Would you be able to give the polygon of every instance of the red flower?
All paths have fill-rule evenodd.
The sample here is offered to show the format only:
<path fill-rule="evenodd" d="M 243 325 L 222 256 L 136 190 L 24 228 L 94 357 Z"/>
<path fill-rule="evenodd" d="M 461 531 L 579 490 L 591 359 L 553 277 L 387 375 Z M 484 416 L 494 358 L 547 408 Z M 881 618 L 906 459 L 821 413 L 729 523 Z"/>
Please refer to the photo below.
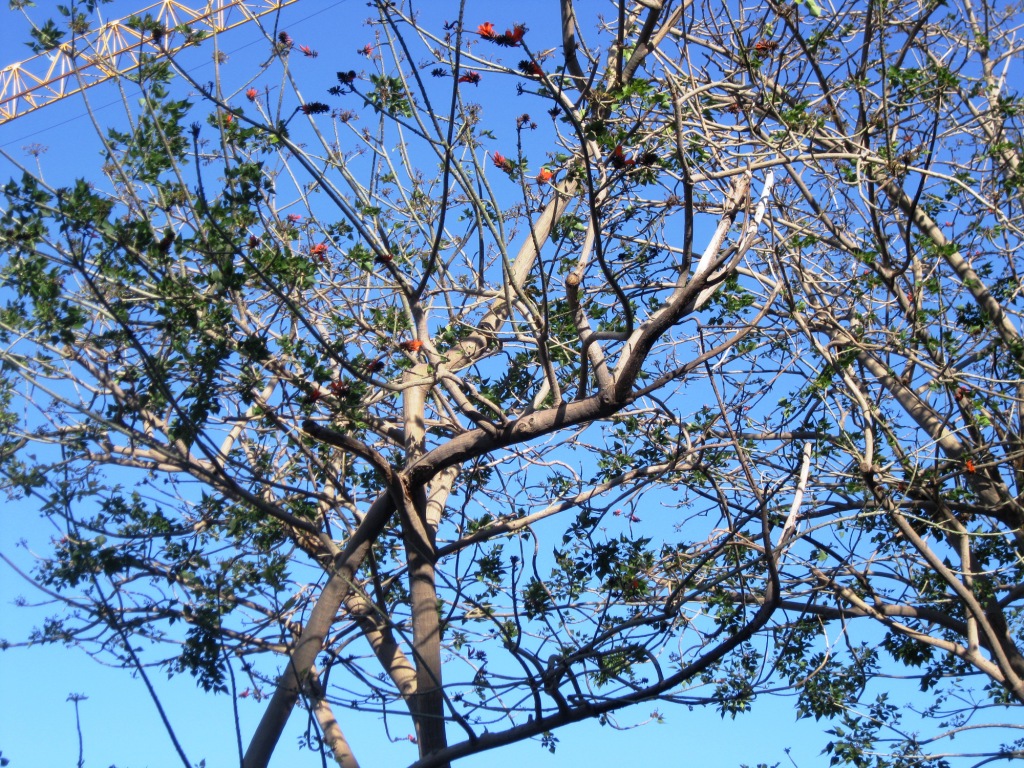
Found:
<path fill-rule="evenodd" d="M 458 80 L 459 83 L 467 83 L 476 85 L 480 82 L 481 78 L 480 74 L 476 72 L 467 72 L 459 77 Z"/>
<path fill-rule="evenodd" d="M 492 156 L 492 161 L 495 166 L 507 174 L 512 178 L 516 175 L 519 170 L 519 167 L 516 162 L 511 159 L 505 157 L 499 152 L 495 151 Z"/>
<path fill-rule="evenodd" d="M 324 260 L 328 251 L 328 245 L 325 243 L 320 243 L 312 246 L 310 250 L 310 255 L 315 258 L 322 260 Z"/>
<path fill-rule="evenodd" d="M 617 169 L 621 169 L 635 165 L 635 160 L 627 158 L 626 159 L 622 145 L 618 145 L 613 151 L 610 157 L 610 161 L 612 166 Z"/>
<path fill-rule="evenodd" d="M 294 214 L 288 214 L 286 218 L 289 223 L 297 223 L 302 219 L 301 215 L 292 213 Z"/>
<path fill-rule="evenodd" d="M 499 45 L 506 47 L 515 47 L 520 44 L 527 28 L 521 24 L 515 24 L 512 29 L 506 30 L 503 34 L 495 36 L 491 36 L 487 38 Z"/>
<path fill-rule="evenodd" d="M 339 380 L 332 382 L 329 387 L 332 394 L 336 397 L 341 398 L 348 394 L 349 390 L 349 386 L 348 382 L 339 379 Z"/>
<path fill-rule="evenodd" d="M 256 248 L 259 244 L 259 240 L 255 235 L 250 235 L 248 242 L 249 248 Z"/>
<path fill-rule="evenodd" d="M 245 95 L 249 101 L 255 101 L 258 95 L 258 91 L 254 88 L 251 88 L 246 91 Z"/>
<path fill-rule="evenodd" d="M 292 38 L 290 36 L 287 32 L 279 32 L 278 39 L 281 44 L 287 46 L 291 46 L 293 42 Z"/>
<path fill-rule="evenodd" d="M 385 364 L 383 359 L 378 358 L 378 359 L 370 362 L 365 366 L 365 370 L 368 374 L 372 374 L 380 371 L 384 368 Z"/>
<path fill-rule="evenodd" d="M 372 56 L 374 49 L 373 45 L 367 44 L 362 48 L 357 50 L 357 53 L 368 57 Z"/>
<path fill-rule="evenodd" d="M 976 468 L 972 460 L 968 459 L 966 462 L 966 469 L 967 473 L 972 474 L 976 473 Z"/>
<path fill-rule="evenodd" d="M 540 184 L 550 182 L 554 175 L 552 171 L 547 168 L 542 168 L 538 173 L 536 179 L 537 183 Z"/>
<path fill-rule="evenodd" d="M 311 58 L 315 58 L 318 56 L 318 52 L 312 49 L 306 45 L 300 45 L 299 48 L 300 52 L 307 57 Z"/>
<path fill-rule="evenodd" d="M 374 260 L 378 263 L 383 264 L 391 263 L 393 259 L 392 255 L 388 253 L 384 253 L 376 256 Z"/>
<path fill-rule="evenodd" d="M 493 40 L 496 35 L 492 22 L 486 22 L 478 26 L 477 32 L 483 39 Z"/>
<path fill-rule="evenodd" d="M 543 71 L 537 63 L 529 59 L 525 59 L 520 61 L 518 66 L 520 71 L 524 74 L 530 76 L 543 76 Z"/>
<path fill-rule="evenodd" d="M 418 352 L 423 347 L 423 342 L 419 340 L 409 340 L 402 342 L 398 345 L 401 349 L 407 352 L 414 353 Z"/>

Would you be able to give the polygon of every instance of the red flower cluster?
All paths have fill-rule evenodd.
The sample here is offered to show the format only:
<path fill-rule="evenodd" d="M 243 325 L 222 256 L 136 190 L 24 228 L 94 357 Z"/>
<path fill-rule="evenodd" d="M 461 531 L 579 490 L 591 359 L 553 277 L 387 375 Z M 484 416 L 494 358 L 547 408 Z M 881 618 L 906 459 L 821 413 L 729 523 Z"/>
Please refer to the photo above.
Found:
<path fill-rule="evenodd" d="M 245 92 L 246 98 L 250 101 L 255 101 L 258 95 L 258 90 L 254 88 L 250 88 Z"/>
<path fill-rule="evenodd" d="M 458 78 L 458 83 L 465 83 L 477 85 L 481 79 L 481 75 L 476 72 L 467 72 Z"/>
<path fill-rule="evenodd" d="M 311 58 L 315 58 L 318 56 L 318 52 L 312 49 L 306 45 L 300 45 L 298 48 L 301 53 L 305 56 Z"/>
<path fill-rule="evenodd" d="M 552 171 L 547 168 L 541 168 L 536 177 L 537 184 L 542 184 L 550 182 L 554 175 Z"/>
<path fill-rule="evenodd" d="M 501 34 L 497 34 L 492 22 L 486 22 L 478 26 L 477 33 L 484 39 L 506 47 L 516 47 L 521 43 L 526 30 L 525 24 L 516 24 L 510 29 Z"/>
<path fill-rule="evenodd" d="M 543 75 L 543 71 L 537 63 L 528 59 L 520 61 L 518 66 L 520 71 L 527 76 L 535 76 L 539 77 Z"/>
<path fill-rule="evenodd" d="M 363 48 L 357 50 L 357 53 L 367 57 L 373 56 L 374 48 L 371 44 L 366 44 Z"/>
<path fill-rule="evenodd" d="M 322 261 L 325 260 L 328 249 L 328 245 L 325 243 L 320 243 L 312 246 L 310 250 L 310 255 Z"/>
<path fill-rule="evenodd" d="M 511 174 L 516 168 L 515 162 L 505 157 L 500 152 L 495 151 L 492 156 L 492 161 L 496 167 L 505 172 Z"/>
<path fill-rule="evenodd" d="M 631 158 L 626 158 L 622 145 L 617 145 L 610 156 L 610 164 L 616 169 L 621 169 L 634 166 L 636 161 Z"/>
<path fill-rule="evenodd" d="M 609 162 L 614 168 L 619 170 L 636 166 L 638 164 L 645 166 L 651 166 L 658 163 L 658 157 L 656 153 L 652 152 L 644 152 L 636 159 L 626 157 L 622 145 L 617 145 L 609 157 Z"/>
<path fill-rule="evenodd" d="M 413 340 L 409 340 L 402 342 L 398 345 L 401 349 L 407 352 L 414 353 L 418 352 L 423 347 L 423 342 L 415 339 Z"/>

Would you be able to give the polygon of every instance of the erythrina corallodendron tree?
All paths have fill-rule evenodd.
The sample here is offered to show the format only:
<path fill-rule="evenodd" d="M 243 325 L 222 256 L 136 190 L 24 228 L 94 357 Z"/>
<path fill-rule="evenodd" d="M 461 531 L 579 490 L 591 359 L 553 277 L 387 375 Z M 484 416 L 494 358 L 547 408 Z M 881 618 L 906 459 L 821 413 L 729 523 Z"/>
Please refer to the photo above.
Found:
<path fill-rule="evenodd" d="M 862 766 L 963 766 L 1023 756 L 1016 707 L 1024 703 L 1021 645 L 1024 548 L 1021 297 L 1022 190 L 1019 9 L 993 0 L 737 3 L 667 0 L 586 4 L 563 0 L 520 20 L 456 3 L 395 2 L 373 2 L 363 50 L 320 53 L 279 26 L 265 30 L 267 61 L 244 78 L 220 55 L 210 84 L 166 52 L 174 31 L 137 19 L 156 50 L 124 87 L 132 106 L 126 126 L 102 133 L 103 172 L 63 187 L 25 169 L 5 186 L 2 207 L 3 471 L 10 494 L 34 498 L 63 532 L 31 576 L 64 610 L 25 642 L 71 643 L 143 675 L 151 666 L 192 674 L 204 690 L 258 696 L 265 711 L 240 760 L 246 768 L 267 765 L 292 709 L 306 707 L 320 726 L 311 742 L 343 766 L 358 765 L 344 734 L 348 709 L 380 712 L 391 732 L 416 734 L 394 757 L 424 768 L 528 738 L 554 748 L 554 730 L 586 719 L 614 725 L 639 701 L 708 706 L 735 717 L 761 696 L 788 695 L 796 716 L 822 719 L 830 762 Z"/>

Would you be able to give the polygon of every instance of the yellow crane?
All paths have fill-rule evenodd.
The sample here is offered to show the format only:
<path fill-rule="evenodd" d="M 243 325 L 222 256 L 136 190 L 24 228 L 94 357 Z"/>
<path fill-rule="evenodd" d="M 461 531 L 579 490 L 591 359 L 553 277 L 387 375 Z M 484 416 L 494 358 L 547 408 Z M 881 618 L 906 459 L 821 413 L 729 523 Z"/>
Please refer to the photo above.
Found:
<path fill-rule="evenodd" d="M 128 18 L 107 22 L 92 30 L 25 60 L 0 69 L 0 125 L 20 116 L 132 70 L 139 66 L 141 55 L 148 52 L 154 55 L 180 50 L 190 44 L 182 30 L 209 34 L 223 32 L 280 10 L 299 0 L 210 0 L 202 7 L 192 7 L 175 0 L 161 0 L 133 14 L 137 18 L 149 17 L 166 31 L 158 47 L 151 34 L 128 26 Z"/>

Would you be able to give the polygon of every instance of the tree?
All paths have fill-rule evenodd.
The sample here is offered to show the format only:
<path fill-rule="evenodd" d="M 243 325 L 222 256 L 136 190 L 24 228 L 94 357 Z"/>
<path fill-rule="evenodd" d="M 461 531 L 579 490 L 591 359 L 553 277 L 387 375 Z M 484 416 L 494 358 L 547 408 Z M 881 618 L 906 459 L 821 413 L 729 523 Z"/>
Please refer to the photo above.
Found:
<path fill-rule="evenodd" d="M 531 737 L 553 747 L 553 730 L 652 700 L 714 707 L 733 717 L 770 693 L 794 696 L 796 715 L 825 721 L 832 764 L 887 766 L 969 764 L 1024 755 L 1005 709 L 1024 703 L 1020 564 L 1024 548 L 1020 239 L 1021 101 L 1008 85 L 1016 74 L 1018 10 L 993 3 L 762 4 L 755 9 L 671 0 L 610 4 L 607 19 L 561 0 L 558 18 L 470 18 L 457 3 L 430 19 L 403 2 L 376 2 L 363 58 L 341 53 L 334 83 L 316 83 L 301 69 L 317 52 L 279 29 L 265 33 L 272 58 L 244 83 L 226 70 L 204 86 L 172 57 L 152 57 L 133 79 L 143 96 L 128 128 L 106 132 L 103 177 L 54 189 L 29 170 L 6 186 L 0 234 L 3 250 L 4 473 L 10 493 L 35 497 L 66 532 L 34 576 L 70 613 L 43 626 L 31 641 L 84 643 L 127 668 L 146 671 L 136 645 L 166 649 L 160 667 L 193 674 L 202 688 L 238 696 L 236 674 L 271 694 L 243 765 L 265 766 L 294 705 L 309 707 L 338 765 L 356 766 L 334 707 L 408 712 L 423 768 Z M 138 25 L 161 42 L 169 35 L 144 18 Z M 288 94 L 267 88 L 275 71 Z"/>

